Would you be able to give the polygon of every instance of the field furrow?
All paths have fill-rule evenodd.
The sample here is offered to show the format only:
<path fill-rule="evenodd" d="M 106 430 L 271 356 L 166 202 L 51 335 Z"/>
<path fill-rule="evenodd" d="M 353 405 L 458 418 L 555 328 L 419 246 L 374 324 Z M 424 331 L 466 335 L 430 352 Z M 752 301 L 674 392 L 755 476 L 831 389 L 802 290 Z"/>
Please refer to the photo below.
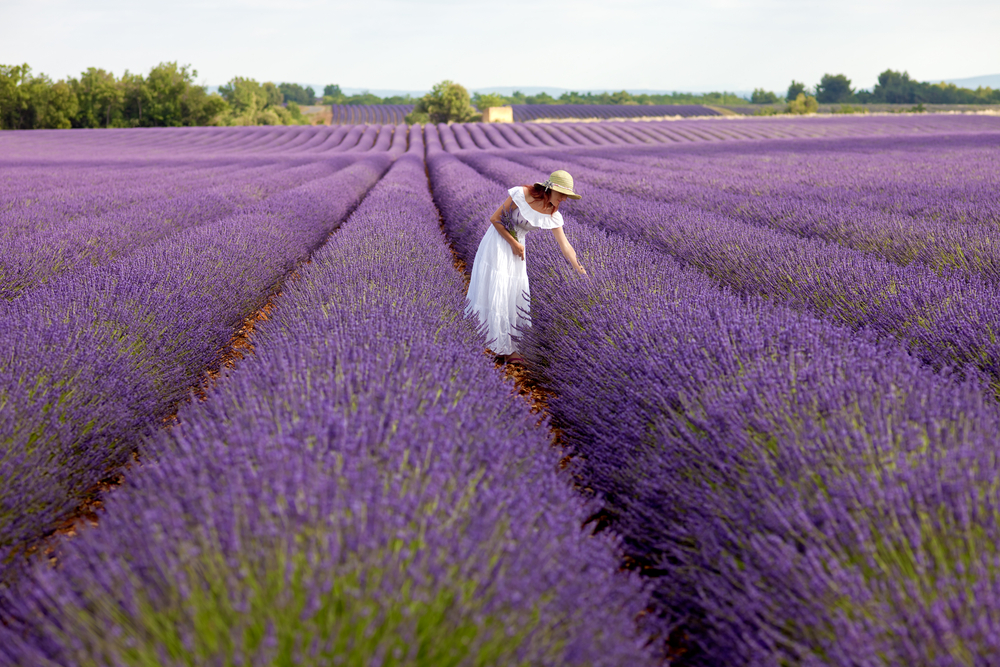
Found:
<path fill-rule="evenodd" d="M 0 307 L 0 378 L 0 453 L 0 546 L 3 556 L 41 536 L 58 518 L 73 509 L 82 494 L 121 465 L 135 448 L 140 438 L 156 428 L 213 365 L 243 319 L 258 308 L 283 276 L 333 231 L 390 164 L 388 155 L 357 162 L 327 178 L 320 178 L 227 218 L 175 234 L 126 258 L 80 275 L 80 279 L 35 289 L 31 299 L 19 299 Z"/>
<path fill-rule="evenodd" d="M 402 124 L 403 109 L 347 106 L 333 111 L 339 125 L 0 132 L 0 478 L 0 665 L 428 664 L 435 665 L 985 665 L 1000 663 L 1000 485 L 1000 197 L 1000 121 L 994 116 L 916 114 L 568 122 L 568 110 L 548 106 L 552 122 Z M 540 181 L 556 168 L 569 170 L 583 199 L 562 201 L 563 229 L 588 275 L 573 270 L 547 232 L 525 240 L 530 305 L 506 368 L 464 310 L 465 277 L 508 187 Z"/>
<path fill-rule="evenodd" d="M 688 653 L 696 663 L 909 664 L 931 654 L 958 658 L 964 655 L 996 656 L 998 649 L 975 625 L 995 604 L 1000 588 L 990 574 L 999 525 L 983 503 L 995 504 L 997 408 L 982 386 L 933 373 L 899 346 L 763 299 L 736 295 L 639 241 L 601 231 L 575 215 L 583 200 L 567 205 L 567 231 L 590 275 L 580 280 L 548 239 L 531 243 L 528 256 L 532 280 L 532 327 L 523 334 L 533 376 L 553 394 L 549 407 L 567 445 L 573 446 L 579 480 L 605 503 L 604 520 L 624 537 L 635 564 L 653 581 L 664 628 L 686 627 Z M 435 195 L 458 253 L 469 263 L 486 220 L 506 186 L 488 179 L 441 150 L 427 154 Z"/>
<path fill-rule="evenodd" d="M 322 664 L 336 660 L 367 665 L 389 651 L 402 664 L 654 665 L 633 624 L 644 603 L 644 592 L 634 579 L 617 572 L 616 544 L 612 539 L 588 537 L 579 527 L 589 510 L 565 481 L 545 430 L 481 353 L 473 327 L 462 316 L 462 283 L 439 231 L 419 149 L 398 161 L 342 228 L 284 290 L 269 321 L 261 325 L 255 353 L 201 402 L 182 407 L 179 426 L 151 440 L 142 465 L 114 495 L 99 528 L 84 533 L 60 549 L 61 569 L 39 569 L 5 610 L 0 653 L 15 661 L 69 663 L 157 656 L 170 645 L 181 661 L 212 665 L 236 651 L 253 663 Z M 119 631 L 134 638 L 127 647 L 114 639 Z M 99 582 L 87 575 L 96 567 L 103 572 Z"/>
<path fill-rule="evenodd" d="M 816 239 L 805 239 L 780 231 L 751 226 L 729 217 L 680 204 L 670 204 L 624 196 L 591 186 L 585 199 L 575 203 L 574 214 L 579 220 L 644 242 L 687 265 L 693 266 L 739 294 L 766 296 L 854 329 L 870 329 L 880 335 L 897 339 L 921 359 L 939 369 L 956 368 L 976 374 L 982 373 L 1000 387 L 1000 286 L 977 277 L 943 276 L 921 265 L 897 266 L 876 256 Z M 539 171 L 484 152 L 462 155 L 462 159 L 500 183 L 524 183 L 539 178 Z"/>
<path fill-rule="evenodd" d="M 503 153 L 504 157 L 546 171 L 570 164 L 583 180 L 624 195 L 657 201 L 687 204 L 759 226 L 787 231 L 805 238 L 818 238 L 879 255 L 896 264 L 924 263 L 940 272 L 958 272 L 1000 282 L 1000 253 L 994 240 L 1000 227 L 1000 205 L 995 195 L 998 186 L 996 150 L 987 145 L 999 141 L 995 134 L 982 137 L 938 136 L 928 140 L 866 141 L 861 152 L 856 140 L 825 147 L 823 160 L 809 157 L 816 144 L 799 144 L 792 153 L 789 146 L 770 144 L 707 154 L 664 156 L 655 167 L 635 164 L 627 153 L 596 154 L 567 156 Z M 932 179 L 931 173 L 948 173 L 947 179 Z"/>
<path fill-rule="evenodd" d="M 283 192 L 330 175 L 352 162 L 348 157 L 297 164 L 280 164 L 247 169 L 227 170 L 215 178 L 205 178 L 203 183 L 176 189 L 165 183 L 148 189 L 146 199 L 104 213 L 68 220 L 57 214 L 35 222 L 34 229 L 0 243 L 0 297 L 13 299 L 61 275 L 72 275 L 75 271 L 106 264 L 183 230 L 211 223 Z"/>

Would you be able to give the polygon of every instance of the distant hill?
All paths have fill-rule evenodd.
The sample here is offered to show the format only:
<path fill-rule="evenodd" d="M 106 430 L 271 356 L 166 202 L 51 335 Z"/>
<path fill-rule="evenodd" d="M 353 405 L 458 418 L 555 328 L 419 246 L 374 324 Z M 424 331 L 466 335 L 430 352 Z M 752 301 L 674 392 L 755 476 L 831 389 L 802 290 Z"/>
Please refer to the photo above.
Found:
<path fill-rule="evenodd" d="M 606 92 L 613 93 L 622 90 L 622 88 L 580 89 L 573 89 L 550 86 L 495 86 L 493 87 L 479 87 L 470 89 L 469 93 L 498 93 L 505 96 L 511 96 L 515 91 L 519 91 L 529 96 L 537 95 L 544 92 L 556 98 L 565 92 L 591 93 L 598 94 Z M 342 86 L 341 90 L 346 95 L 353 95 L 367 92 L 382 98 L 396 96 L 410 95 L 418 99 L 429 91 L 424 90 L 381 89 L 369 88 L 346 87 Z M 675 92 L 688 93 L 722 92 L 722 89 L 686 90 L 642 89 L 635 89 L 625 88 L 630 94 L 670 94 Z M 304 87 L 311 86 L 319 96 L 325 85 L 295 82 Z M 749 98 L 753 91 L 749 90 L 724 91 L 743 97 Z M 209 92 L 218 92 L 219 85 L 211 85 L 207 87 Z"/>
<path fill-rule="evenodd" d="M 974 89 L 981 87 L 989 87 L 995 89 L 1000 88 L 1000 74 L 994 74 L 958 79 L 946 79 L 945 82 L 954 84 L 960 87 Z"/>
<path fill-rule="evenodd" d="M 493 87 L 478 87 L 469 91 L 473 93 L 489 93 L 494 92 L 506 96 L 512 95 L 516 90 L 528 95 L 537 95 L 543 92 L 557 98 L 564 93 L 573 92 L 584 94 L 588 93 L 599 94 L 620 92 L 623 88 L 580 89 L 573 89 L 557 87 L 517 86 L 497 86 Z M 674 93 L 690 93 L 699 94 L 709 92 L 724 92 L 721 88 L 712 89 L 686 90 L 642 89 L 624 88 L 628 93 L 635 95 L 645 94 L 656 95 L 668 95 Z M 733 90 L 724 91 L 744 97 L 749 97 L 753 91 Z"/>
<path fill-rule="evenodd" d="M 583 89 L 573 89 L 550 86 L 494 86 L 470 88 L 470 93 L 498 93 L 504 96 L 509 96 L 518 91 L 530 96 L 546 93 L 556 98 L 564 93 L 571 92 L 600 94 L 605 92 L 612 93 L 622 90 L 621 88 Z M 382 98 L 407 95 L 418 98 L 426 94 L 427 90 L 380 89 L 370 88 L 342 87 L 342 92 L 346 95 L 353 95 L 368 92 Z M 948 83 L 953 83 L 960 87 L 974 89 L 981 86 L 996 89 L 1000 88 L 1000 73 L 959 79 L 944 79 Z M 687 93 L 724 92 L 720 89 L 676 90 L 654 89 L 625 89 L 633 95 L 644 94 L 656 94 Z M 299 85 L 312 87 L 318 95 L 322 95 L 323 84 L 298 83 Z M 733 90 L 728 92 L 749 99 L 753 91 L 749 90 Z M 208 92 L 217 92 L 219 85 L 209 85 Z M 940 80 L 934 80 L 930 83 L 936 83 Z"/>

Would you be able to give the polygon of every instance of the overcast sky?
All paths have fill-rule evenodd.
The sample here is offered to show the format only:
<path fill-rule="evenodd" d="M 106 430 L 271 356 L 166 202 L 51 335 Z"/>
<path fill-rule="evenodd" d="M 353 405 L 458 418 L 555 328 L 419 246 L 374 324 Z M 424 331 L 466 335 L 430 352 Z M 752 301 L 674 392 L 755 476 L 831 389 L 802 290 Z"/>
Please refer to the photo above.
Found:
<path fill-rule="evenodd" d="M 145 73 L 160 60 L 193 64 L 202 83 L 218 85 L 237 75 L 258 79 L 385 89 L 424 90 L 442 79 L 453 79 L 472 89 L 494 86 L 552 86 L 574 89 L 750 90 L 758 86 L 782 92 L 792 78 L 813 85 L 825 73 L 845 73 L 856 87 L 870 88 L 884 68 L 907 70 L 917 79 L 933 81 L 1000 73 L 1000 0 L 642 0 L 535 2 L 466 2 L 458 0 L 370 0 L 343 2 L 300 0 L 184 0 L 148 2 L 144 0 L 0 0 L 0 64 L 26 63 L 54 78 L 76 75 L 88 66 Z"/>

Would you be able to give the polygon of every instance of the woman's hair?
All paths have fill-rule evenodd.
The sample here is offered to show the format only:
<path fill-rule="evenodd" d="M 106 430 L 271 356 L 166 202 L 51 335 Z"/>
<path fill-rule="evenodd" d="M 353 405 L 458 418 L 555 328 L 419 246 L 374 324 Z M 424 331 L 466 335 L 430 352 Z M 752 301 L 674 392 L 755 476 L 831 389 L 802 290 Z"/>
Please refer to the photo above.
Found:
<path fill-rule="evenodd" d="M 543 208 L 545 209 L 552 208 L 554 213 L 558 211 L 559 204 L 553 205 L 551 201 L 551 189 L 543 188 L 540 184 L 525 185 L 522 186 L 527 188 L 529 193 L 533 198 L 543 200 Z"/>

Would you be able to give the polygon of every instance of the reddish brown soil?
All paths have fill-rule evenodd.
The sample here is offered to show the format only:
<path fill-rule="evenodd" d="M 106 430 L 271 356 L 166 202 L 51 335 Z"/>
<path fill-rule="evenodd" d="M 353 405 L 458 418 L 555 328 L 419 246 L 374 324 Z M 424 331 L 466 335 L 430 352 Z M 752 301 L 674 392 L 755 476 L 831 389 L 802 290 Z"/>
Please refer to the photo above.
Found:
<path fill-rule="evenodd" d="M 124 482 L 125 475 L 132 467 L 142 464 L 137 451 L 133 451 L 130 461 L 84 493 L 77 507 L 60 521 L 36 543 L 28 546 L 23 550 L 28 556 L 41 552 L 52 563 L 56 561 L 55 548 L 59 539 L 75 537 L 79 528 L 85 525 L 96 526 L 99 520 L 99 511 L 103 508 L 105 495 Z M 257 324 L 267 320 L 282 292 L 278 289 L 268 297 L 260 308 L 245 318 L 221 352 L 215 365 L 205 370 L 203 377 L 192 389 L 192 393 L 200 400 L 206 400 L 208 390 L 216 385 L 223 368 L 234 368 L 238 362 L 254 352 L 253 338 Z M 180 403 L 173 412 L 162 419 L 163 428 L 171 428 L 179 422 L 177 416 Z M 295 269 L 282 281 L 281 285 L 299 278 L 299 270 Z M 307 259 L 304 263 L 312 262 Z"/>

